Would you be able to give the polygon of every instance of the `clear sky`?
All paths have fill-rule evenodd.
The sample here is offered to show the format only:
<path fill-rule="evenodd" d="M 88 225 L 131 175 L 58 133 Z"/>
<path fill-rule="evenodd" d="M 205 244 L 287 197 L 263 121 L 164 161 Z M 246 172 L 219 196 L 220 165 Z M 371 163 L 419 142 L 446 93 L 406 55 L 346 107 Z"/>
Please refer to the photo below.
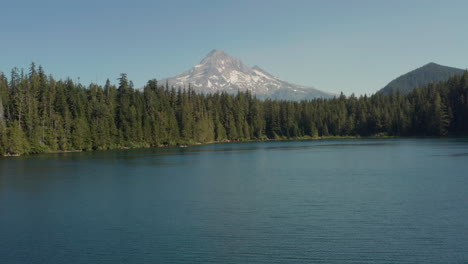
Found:
<path fill-rule="evenodd" d="M 383 1 L 376 0 L 362 1 L 344 0 L 340 1 L 250 0 L 224 1 L 220 0 L 152 1 L 47 0 L 15 1 L 2 1 L 0 8 L 0 70 L 8 74 L 12 67 L 28 68 L 31 61 L 43 65 L 47 73 L 51 73 L 57 78 L 79 78 L 84 85 L 94 81 L 102 85 L 108 77 L 115 84 L 119 73 L 125 72 L 137 87 L 142 87 L 148 79 L 169 77 L 180 73 L 199 63 L 206 54 L 213 49 L 221 49 L 238 58 L 248 65 L 257 65 L 274 75 L 291 82 L 315 87 L 329 92 L 351 94 L 372 94 L 396 77 L 429 62 L 466 69 L 468 65 L 468 1 L 415 1 L 401 0 Z"/>

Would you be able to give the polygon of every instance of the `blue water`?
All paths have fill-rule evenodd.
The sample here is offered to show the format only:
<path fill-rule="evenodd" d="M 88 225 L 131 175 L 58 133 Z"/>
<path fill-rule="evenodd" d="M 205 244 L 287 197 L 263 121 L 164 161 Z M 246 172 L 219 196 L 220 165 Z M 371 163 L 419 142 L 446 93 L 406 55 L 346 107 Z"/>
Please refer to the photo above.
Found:
<path fill-rule="evenodd" d="M 454 139 L 412 139 L 289 141 L 207 145 L 191 147 L 53 154 L 22 157 L 0 158 L 0 263 L 248 263 L 468 263 L 468 139 Z"/>

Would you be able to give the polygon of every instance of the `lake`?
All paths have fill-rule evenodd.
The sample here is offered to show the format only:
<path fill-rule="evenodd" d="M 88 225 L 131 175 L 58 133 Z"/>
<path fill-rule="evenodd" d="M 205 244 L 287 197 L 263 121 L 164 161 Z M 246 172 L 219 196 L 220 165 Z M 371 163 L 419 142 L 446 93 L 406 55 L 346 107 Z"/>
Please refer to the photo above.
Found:
<path fill-rule="evenodd" d="M 168 148 L 68 153 L 0 158 L 0 263 L 280 263 L 468 263 L 468 138 L 451 138 L 446 139 L 348 139 L 305 141 L 279 141 L 202 145 L 183 148 Z"/>

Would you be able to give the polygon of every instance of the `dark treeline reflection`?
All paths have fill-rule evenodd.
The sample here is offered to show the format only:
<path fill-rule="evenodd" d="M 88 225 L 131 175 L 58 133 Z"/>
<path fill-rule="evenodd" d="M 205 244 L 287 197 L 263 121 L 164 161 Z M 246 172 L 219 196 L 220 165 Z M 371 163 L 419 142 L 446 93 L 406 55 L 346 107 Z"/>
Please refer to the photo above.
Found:
<path fill-rule="evenodd" d="M 108 149 L 132 147 L 151 147 L 165 145 L 190 144 L 201 142 L 226 141 L 335 136 L 439 136 L 468 134 L 468 72 L 439 83 L 416 89 L 407 95 L 396 94 L 346 97 L 342 94 L 334 99 L 319 99 L 298 102 L 286 101 L 260 100 L 248 92 L 240 92 L 236 95 L 218 93 L 206 95 L 197 93 L 191 88 L 177 89 L 150 79 L 142 90 L 135 89 L 125 74 L 121 74 L 116 87 L 108 79 L 104 86 L 93 84 L 86 87 L 69 79 L 56 81 L 52 76 L 46 75 L 42 67 L 36 67 L 33 62 L 27 73 L 14 67 L 9 78 L 0 72 L 0 154 L 22 154 L 55 151 Z"/>

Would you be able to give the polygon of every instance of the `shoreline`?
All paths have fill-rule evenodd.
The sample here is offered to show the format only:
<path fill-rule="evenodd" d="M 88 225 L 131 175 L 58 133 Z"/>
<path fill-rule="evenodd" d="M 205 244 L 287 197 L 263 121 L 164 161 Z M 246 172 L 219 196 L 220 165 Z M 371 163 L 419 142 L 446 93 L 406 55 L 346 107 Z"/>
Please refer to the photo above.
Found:
<path fill-rule="evenodd" d="M 257 142 L 280 141 L 317 140 L 340 139 L 381 139 L 404 138 L 452 138 L 467 137 L 458 135 L 441 137 L 429 136 L 378 136 L 333 136 L 311 137 L 282 138 L 270 139 L 261 139 L 239 140 L 231 140 L 213 141 L 207 142 L 185 143 L 179 143 L 175 145 L 163 144 L 156 146 L 148 146 L 130 147 L 126 146 L 114 148 L 105 149 L 89 150 L 58 150 L 38 153 L 22 154 L 15 154 L 17 153 L 10 154 L 0 155 L 0 158 L 5 157 L 20 157 L 31 156 L 41 154 L 55 154 L 68 153 L 91 152 L 99 151 L 118 150 L 140 149 L 163 148 L 185 148 L 193 146 L 202 145 L 206 145 L 228 143 L 246 143 Z"/>
<path fill-rule="evenodd" d="M 257 142 L 280 141 L 310 140 L 344 139 L 373 139 L 396 138 L 401 138 L 403 137 L 391 136 L 370 136 L 366 137 L 358 136 L 325 136 L 321 137 L 305 137 L 287 138 L 265 139 L 234 140 L 211 141 L 209 142 L 183 143 L 179 143 L 175 145 L 162 144 L 157 146 L 141 147 L 130 147 L 126 146 L 114 148 L 107 149 L 87 150 L 57 150 L 38 153 L 20 154 L 15 153 L 11 154 L 0 155 L 0 157 L 21 157 L 42 154 L 55 154 L 68 153 L 91 152 L 105 150 L 120 150 L 137 149 L 166 148 L 170 147 L 179 148 L 186 148 L 191 146 L 204 145 L 218 144 L 227 143 L 242 143 Z"/>

